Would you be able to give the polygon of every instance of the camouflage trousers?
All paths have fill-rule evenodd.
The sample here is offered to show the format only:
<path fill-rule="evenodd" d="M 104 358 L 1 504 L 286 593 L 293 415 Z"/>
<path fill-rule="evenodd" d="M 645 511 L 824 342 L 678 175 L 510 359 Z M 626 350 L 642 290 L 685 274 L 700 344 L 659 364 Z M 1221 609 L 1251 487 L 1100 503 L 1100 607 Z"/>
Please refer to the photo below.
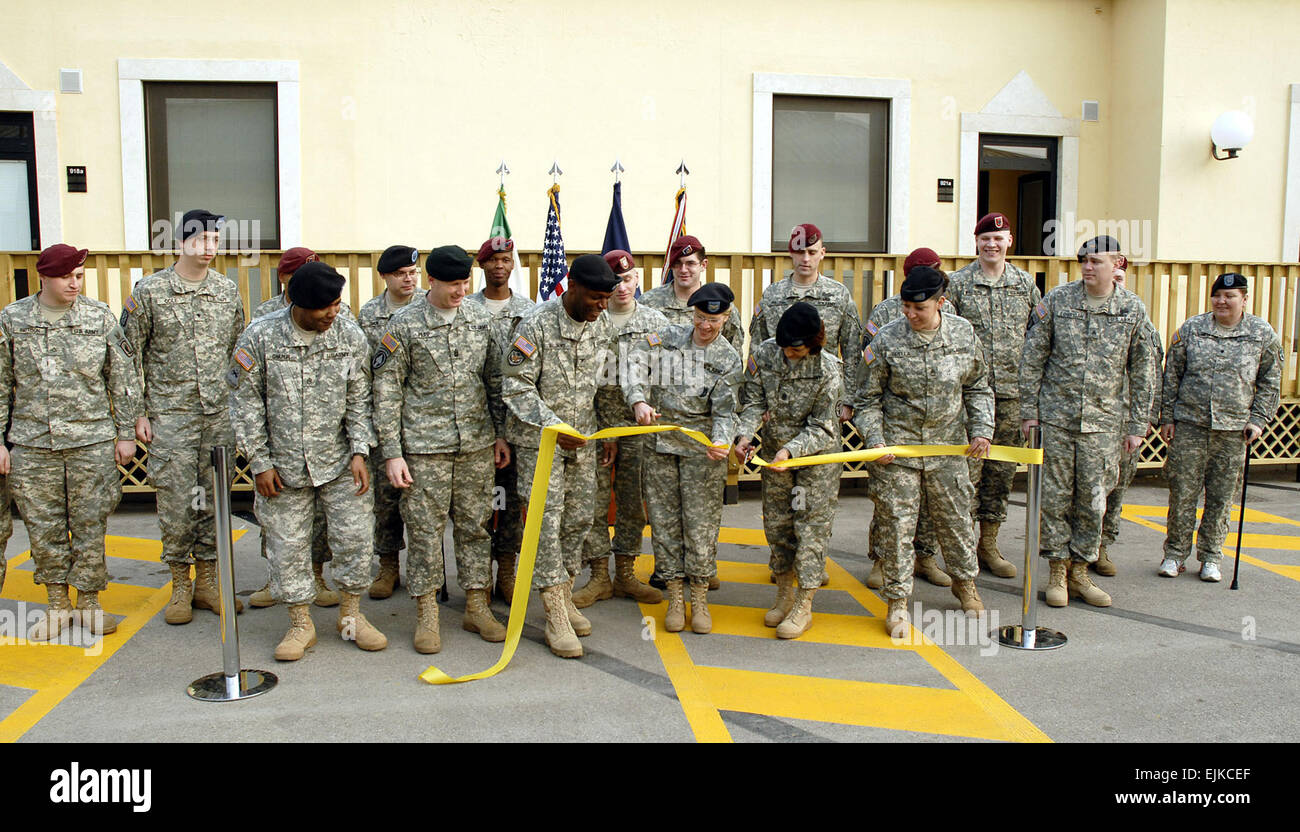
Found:
<path fill-rule="evenodd" d="M 114 441 L 106 441 L 66 450 L 49 450 L 18 445 L 12 449 L 10 486 L 26 526 L 35 568 L 34 581 L 38 584 L 68 584 L 80 590 L 101 591 L 107 588 L 108 578 L 105 561 L 105 537 L 108 517 L 120 501 L 121 491 L 118 469 L 114 459 Z"/>
<path fill-rule="evenodd" d="M 892 599 L 907 598 L 912 595 L 915 558 L 913 543 L 923 494 L 927 512 L 932 518 L 936 541 L 943 554 L 945 569 L 955 580 L 971 580 L 978 574 L 973 527 L 970 512 L 972 489 L 965 459 L 957 457 L 939 457 L 924 459 L 925 468 L 905 466 L 895 462 L 887 465 L 873 464 L 870 476 L 877 481 L 873 488 L 883 556 L 884 597 Z"/>
<path fill-rule="evenodd" d="M 913 547 L 916 558 L 934 557 L 939 555 L 934 529 L 933 521 L 927 509 L 926 497 L 923 491 L 918 509 L 918 517 L 916 533 L 913 539 Z M 868 554 L 871 560 L 878 560 L 883 556 L 879 528 L 875 518 L 880 515 L 878 507 L 872 518 L 868 533 Z M 875 488 L 875 477 L 871 476 L 868 481 L 869 496 L 876 505 Z"/>
<path fill-rule="evenodd" d="M 592 527 L 584 542 L 583 561 L 587 562 L 613 555 L 634 556 L 640 553 L 646 517 L 643 501 L 642 473 L 647 449 L 652 453 L 654 448 L 646 440 L 653 442 L 652 435 L 635 435 L 618 439 L 618 454 L 611 468 L 597 466 L 595 477 L 594 514 Z M 615 520 L 612 547 L 609 534 L 608 511 L 611 492 L 615 503 Z"/>
<path fill-rule="evenodd" d="M 313 564 L 330 562 L 333 557 L 329 547 L 327 528 L 323 506 L 318 501 L 313 512 L 311 531 L 311 559 Z M 261 540 L 261 556 L 267 559 L 267 548 L 265 524 L 261 517 L 256 512 L 256 503 L 254 513 L 262 527 Z"/>
<path fill-rule="evenodd" d="M 1204 493 L 1204 508 L 1196 538 L 1197 559 L 1204 563 L 1218 563 L 1222 557 L 1222 546 L 1227 534 L 1234 496 L 1240 492 L 1246 445 L 1241 431 L 1220 431 L 1185 422 L 1177 422 L 1165 465 L 1170 490 L 1167 535 L 1164 545 L 1164 556 L 1182 563 L 1188 558 L 1193 542 L 1193 530 L 1196 526 L 1196 510 L 1199 499 Z"/>
<path fill-rule="evenodd" d="M 1124 497 L 1134 478 L 1141 451 L 1126 454 L 1121 447 L 1118 480 L 1115 486 L 1109 493 L 1102 525 L 1101 540 L 1102 544 L 1108 546 L 1114 543 L 1118 535 Z"/>
<path fill-rule="evenodd" d="M 13 524 L 10 504 L 12 499 L 9 484 L 9 476 L 0 474 L 0 592 L 3 588 L 7 569 L 7 563 L 5 555 L 5 549 L 13 531 Z"/>
<path fill-rule="evenodd" d="M 970 478 L 975 490 L 975 496 L 972 511 L 975 520 L 997 523 L 1006 522 L 1008 500 L 1013 484 L 1016 468 L 1016 463 L 975 459 L 968 459 Z M 996 398 L 995 403 L 995 425 L 992 444 L 1020 448 L 1024 443 L 1021 427 L 1019 400 L 1015 398 Z"/>
<path fill-rule="evenodd" d="M 411 597 L 417 597 L 440 590 L 444 583 L 443 545 L 447 519 L 451 516 L 458 583 L 463 590 L 488 589 L 491 583 L 491 539 L 488 527 L 491 518 L 494 458 L 492 446 L 473 451 L 437 454 L 408 454 L 405 458 L 413 483 L 401 494 L 401 511 L 409 538 L 407 554 L 407 584 Z"/>
<path fill-rule="evenodd" d="M 379 448 L 373 448 L 368 457 L 368 465 L 374 497 L 374 557 L 396 556 L 403 547 L 404 539 L 403 521 L 399 505 L 402 492 L 391 484 L 386 471 L 386 460 Z"/>
<path fill-rule="evenodd" d="M 149 416 L 154 438 L 148 447 L 147 469 L 150 483 L 154 486 L 162 544 L 162 563 L 189 564 L 196 560 L 216 560 L 213 469 L 211 462 L 211 449 L 217 446 L 234 447 L 234 438 L 228 411 L 212 414 L 182 413 L 156 413 Z"/>
<path fill-rule="evenodd" d="M 841 464 L 823 464 L 782 471 L 766 468 L 762 470 L 762 494 L 764 530 L 771 552 L 769 566 L 773 573 L 782 574 L 794 570 L 799 586 L 814 588 L 820 586 L 837 503 Z"/>
<path fill-rule="evenodd" d="M 346 471 L 336 479 L 316 487 L 284 488 L 274 497 L 256 496 L 254 506 L 266 542 L 272 598 L 288 605 L 308 604 L 316 597 L 316 590 L 311 567 L 312 555 L 313 518 L 318 506 L 324 514 L 329 544 L 334 555 L 331 574 L 338 588 L 346 593 L 359 594 L 370 586 L 373 543 L 373 489 L 358 497 L 350 471 Z"/>
<path fill-rule="evenodd" d="M 655 571 L 666 580 L 690 578 L 705 579 L 716 575 L 716 546 L 722 517 L 723 497 L 726 475 L 726 460 L 709 460 L 701 451 L 691 456 L 653 452 L 646 454 L 643 470 L 646 502 L 652 534 L 652 547 L 655 559 Z"/>
<path fill-rule="evenodd" d="M 493 500 L 495 511 L 495 524 L 491 532 L 492 539 L 491 556 L 493 560 L 499 560 L 503 555 L 509 557 L 518 555 L 523 535 L 523 508 L 525 503 L 521 498 L 518 486 L 518 465 L 517 458 L 518 450 L 511 444 L 511 462 L 505 468 L 495 469 L 494 476 L 495 487 Z"/>
<path fill-rule="evenodd" d="M 557 446 L 548 483 L 538 539 L 532 588 L 541 589 L 566 583 L 582 569 L 581 557 L 583 542 L 590 529 L 593 512 L 597 443 L 590 442 L 567 457 Z M 538 459 L 538 449 L 519 447 L 517 451 L 518 469 L 518 493 L 526 505 L 530 496 Z"/>
<path fill-rule="evenodd" d="M 1040 555 L 1049 558 L 1094 562 L 1098 557 L 1103 517 L 1106 511 L 1107 498 L 1118 480 L 1122 437 L 1116 432 L 1081 433 L 1042 423 L 1043 454 L 1040 514 Z"/>

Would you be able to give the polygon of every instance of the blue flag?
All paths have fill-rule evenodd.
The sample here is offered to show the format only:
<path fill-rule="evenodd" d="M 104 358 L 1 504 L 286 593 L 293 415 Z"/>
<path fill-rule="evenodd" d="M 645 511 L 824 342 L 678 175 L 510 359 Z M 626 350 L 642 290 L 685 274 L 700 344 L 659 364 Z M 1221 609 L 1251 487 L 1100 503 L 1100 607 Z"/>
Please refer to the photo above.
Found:
<path fill-rule="evenodd" d="M 631 252 L 631 249 L 623 217 L 621 203 L 621 182 L 614 182 L 612 204 L 601 251 L 602 255 L 617 249 Z M 635 296 L 639 297 L 642 292 L 638 284 Z"/>

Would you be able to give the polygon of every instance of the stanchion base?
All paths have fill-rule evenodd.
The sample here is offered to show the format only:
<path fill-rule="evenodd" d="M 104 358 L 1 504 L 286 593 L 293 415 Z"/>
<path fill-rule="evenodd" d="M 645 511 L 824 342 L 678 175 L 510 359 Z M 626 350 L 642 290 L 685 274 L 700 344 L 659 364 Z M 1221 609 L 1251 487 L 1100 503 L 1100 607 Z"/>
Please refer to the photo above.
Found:
<path fill-rule="evenodd" d="M 233 677 L 229 678 L 220 672 L 205 676 L 188 685 L 187 692 L 190 697 L 202 701 L 233 701 L 255 697 L 273 689 L 278 683 L 277 677 L 270 672 L 257 670 L 244 669 L 239 672 L 238 683 Z"/>
<path fill-rule="evenodd" d="M 1022 625 L 1010 625 L 999 628 L 998 633 L 998 644 L 1015 649 L 1032 650 L 1048 650 L 1060 648 L 1067 643 L 1067 636 L 1057 631 L 1041 627 L 1031 630 L 1025 630 Z"/>

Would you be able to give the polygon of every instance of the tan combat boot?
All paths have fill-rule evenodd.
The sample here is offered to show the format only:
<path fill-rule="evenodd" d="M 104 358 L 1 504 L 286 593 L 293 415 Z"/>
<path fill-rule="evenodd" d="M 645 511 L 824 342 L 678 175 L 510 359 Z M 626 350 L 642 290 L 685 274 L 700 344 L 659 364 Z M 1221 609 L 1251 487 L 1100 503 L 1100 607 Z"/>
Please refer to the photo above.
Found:
<path fill-rule="evenodd" d="M 73 610 L 66 584 L 46 584 L 48 607 L 28 633 L 27 640 L 33 642 L 45 642 L 54 638 L 72 624 Z"/>
<path fill-rule="evenodd" d="M 576 635 L 583 637 L 590 635 L 592 631 L 591 623 L 576 607 L 572 599 L 572 586 L 575 579 L 571 577 L 563 586 L 565 604 L 571 625 Z"/>
<path fill-rule="evenodd" d="M 967 580 L 955 579 L 951 591 L 961 604 L 964 613 L 977 613 L 984 612 L 985 608 L 978 593 L 974 580 Z"/>
<path fill-rule="evenodd" d="M 289 605 L 290 628 L 275 650 L 274 659 L 281 661 L 295 661 L 302 658 L 306 650 L 315 645 L 317 640 L 315 628 L 307 604 Z"/>
<path fill-rule="evenodd" d="M 777 627 L 786 617 L 794 606 L 795 592 L 794 586 L 795 580 L 794 572 L 790 571 L 775 575 L 777 586 L 777 593 L 774 605 L 765 615 L 764 624 L 768 627 Z"/>
<path fill-rule="evenodd" d="M 980 563 L 985 569 L 998 577 L 1007 578 L 1014 578 L 1017 574 L 1017 569 L 1015 565 L 1003 557 L 998 547 L 997 539 L 1000 523 L 989 521 L 980 521 L 980 534 L 977 546 L 977 556 Z"/>
<path fill-rule="evenodd" d="M 1108 594 L 1093 584 L 1088 573 L 1087 562 L 1075 561 L 1070 563 L 1067 585 L 1068 594 L 1072 597 L 1080 597 L 1089 605 L 1100 607 L 1107 607 L 1111 605 L 1113 599 Z"/>
<path fill-rule="evenodd" d="M 215 560 L 203 560 L 195 559 L 195 575 L 193 586 L 192 606 L 197 608 L 210 610 L 219 615 L 220 611 L 220 598 L 217 583 L 217 566 Z M 235 598 L 235 610 L 237 614 L 243 611 L 242 602 Z"/>
<path fill-rule="evenodd" d="M 433 654 L 439 652 L 441 648 L 439 624 L 439 611 L 436 591 L 431 591 L 415 598 L 417 605 L 417 625 L 414 637 L 414 646 L 417 652 L 424 654 Z"/>
<path fill-rule="evenodd" d="M 614 594 L 614 588 L 608 573 L 608 557 L 594 559 L 588 562 L 591 571 L 588 583 L 572 594 L 572 600 L 575 607 L 580 609 L 588 607 L 598 601 L 612 598 Z"/>
<path fill-rule="evenodd" d="M 342 638 L 347 641 L 355 641 L 358 647 L 367 651 L 376 651 L 384 649 L 388 643 L 386 636 L 371 624 L 360 610 L 360 594 L 344 592 L 340 594 L 340 604 L 337 628 Z"/>
<path fill-rule="evenodd" d="M 462 624 L 464 630 L 480 634 L 483 640 L 493 643 L 498 643 L 505 640 L 507 632 L 506 627 L 495 619 L 489 608 L 488 591 L 484 589 L 471 589 L 466 592 L 467 599 L 465 613 Z"/>
<path fill-rule="evenodd" d="M 690 584 L 691 608 L 691 618 L 690 625 L 693 632 L 697 634 L 709 634 L 712 629 L 712 620 L 708 605 L 707 597 L 709 592 L 707 579 L 696 580 L 692 579 Z"/>
<path fill-rule="evenodd" d="M 685 627 L 685 603 L 683 595 L 683 582 L 680 578 L 666 581 L 668 606 L 664 620 L 664 628 L 669 632 L 681 632 Z"/>
<path fill-rule="evenodd" d="M 792 639 L 797 638 L 806 632 L 812 625 L 812 603 L 816 588 L 801 588 L 797 589 L 792 607 L 789 613 L 776 628 L 777 637 L 783 639 Z"/>
<path fill-rule="evenodd" d="M 95 635 L 105 635 L 115 633 L 122 618 L 111 614 L 104 611 L 98 600 L 98 591 L 88 591 L 78 590 L 76 606 L 76 616 L 83 628 Z"/>
<path fill-rule="evenodd" d="M 313 562 L 313 570 L 316 594 L 313 603 L 317 606 L 328 608 L 339 605 L 339 596 L 337 592 L 329 588 L 323 577 L 323 563 Z"/>
<path fill-rule="evenodd" d="M 545 636 L 548 646 L 555 655 L 567 658 L 582 657 L 583 649 L 577 636 L 574 631 L 567 612 L 565 592 L 567 584 L 558 584 L 553 586 L 544 588 L 540 592 L 547 617 L 545 628 Z"/>
<path fill-rule="evenodd" d="M 649 604 L 658 604 L 664 599 L 660 590 L 640 582 L 635 573 L 636 556 L 630 555 L 615 555 L 615 577 L 613 583 L 613 592 L 616 597 L 631 597 L 637 602 Z"/>
<path fill-rule="evenodd" d="M 952 578 L 937 565 L 935 555 L 917 559 L 916 566 L 916 572 L 933 585 L 941 587 L 947 587 L 952 585 Z"/>
<path fill-rule="evenodd" d="M 369 597 L 376 600 L 389 598 L 393 594 L 394 588 L 400 585 L 399 570 L 399 555 L 380 555 L 380 567 L 378 575 L 371 585 L 368 591 Z"/>
<path fill-rule="evenodd" d="M 1048 606 L 1055 607 L 1066 607 L 1068 603 L 1068 595 L 1066 585 L 1066 578 L 1068 566 L 1067 559 L 1049 559 L 1050 573 L 1045 593 L 1045 600 Z"/>
<path fill-rule="evenodd" d="M 720 579 L 717 575 L 715 575 L 708 578 L 708 589 L 712 591 L 720 589 L 721 584 Z"/>
<path fill-rule="evenodd" d="M 264 587 L 252 593 L 249 598 L 249 605 L 255 608 L 265 608 L 273 606 L 277 603 L 271 593 L 269 579 Z"/>
<path fill-rule="evenodd" d="M 886 633 L 892 637 L 901 639 L 906 637 L 910 618 L 907 609 L 908 598 L 889 598 L 888 603 L 888 609 L 885 624 Z"/>
<path fill-rule="evenodd" d="M 512 601 L 515 590 L 517 561 L 517 555 L 501 555 L 498 560 L 495 595 L 509 605 Z"/>
<path fill-rule="evenodd" d="M 172 577 L 172 594 L 165 611 L 165 623 L 177 625 L 189 623 L 192 619 L 193 585 L 190 574 L 190 568 L 189 564 L 173 562 L 169 564 Z"/>
<path fill-rule="evenodd" d="M 877 558 L 872 560 L 872 568 L 866 582 L 866 586 L 872 589 L 878 589 L 882 588 L 884 583 L 883 572 L 883 559 Z"/>
<path fill-rule="evenodd" d="M 1115 564 L 1109 557 L 1106 545 L 1100 546 L 1098 560 L 1092 565 L 1098 575 L 1109 577 L 1117 575 L 1117 568 Z"/>

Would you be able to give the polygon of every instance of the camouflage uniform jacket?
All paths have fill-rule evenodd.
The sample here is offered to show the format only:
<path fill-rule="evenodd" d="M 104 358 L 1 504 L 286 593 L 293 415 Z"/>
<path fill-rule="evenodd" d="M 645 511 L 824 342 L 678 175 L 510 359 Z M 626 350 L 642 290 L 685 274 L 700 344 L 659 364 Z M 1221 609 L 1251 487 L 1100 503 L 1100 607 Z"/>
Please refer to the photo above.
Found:
<path fill-rule="evenodd" d="M 187 282 L 170 266 L 139 281 L 124 305 L 122 324 L 143 380 L 145 415 L 164 413 L 221 414 L 228 407 L 228 391 L 224 380 L 235 345 L 244 327 L 242 299 L 235 283 L 211 268 L 202 283 Z"/>
<path fill-rule="evenodd" d="M 367 455 L 374 439 L 371 417 L 371 382 L 369 350 L 365 336 L 353 320 L 339 316 L 328 330 L 317 335 L 309 346 L 299 337 L 287 308 L 252 322 L 239 340 L 227 379 L 231 386 L 231 420 L 239 451 L 248 459 L 253 476 L 275 467 L 286 487 L 301 488 L 327 484 L 348 470 L 352 455 Z"/>
<path fill-rule="evenodd" d="M 844 399 L 838 404 L 852 406 L 850 387 L 857 379 L 861 357 L 862 327 L 859 312 L 848 289 L 839 281 L 820 275 L 809 291 L 801 295 L 796 291 L 793 277 L 781 280 L 769 286 L 763 293 L 750 324 L 751 345 L 756 345 L 775 336 L 777 325 L 783 313 L 796 302 L 803 301 L 815 307 L 825 327 L 825 340 L 823 351 L 840 357 L 842 365 Z"/>
<path fill-rule="evenodd" d="M 697 430 L 709 436 L 714 445 L 731 445 L 735 434 L 738 389 L 741 381 L 741 365 L 739 356 L 728 341 L 720 336 L 703 348 L 693 345 L 694 325 L 671 325 L 659 334 L 659 344 L 643 341 L 637 344 L 636 368 L 629 372 L 622 385 L 627 403 L 646 402 L 660 413 L 659 422 Z M 700 456 L 706 451 L 697 441 L 678 432 L 672 431 L 655 434 L 656 452 L 683 456 Z"/>
<path fill-rule="evenodd" d="M 1164 348 L 1161 336 L 1149 319 L 1143 319 L 1143 335 L 1149 343 L 1151 367 L 1154 381 L 1153 388 L 1153 400 L 1148 423 L 1152 425 L 1160 425 L 1162 394 L 1161 376 L 1164 359 Z M 1128 380 L 1126 375 L 1124 390 L 1121 395 L 1123 400 L 1128 396 Z"/>
<path fill-rule="evenodd" d="M 480 305 L 462 303 L 449 324 L 423 295 L 393 316 L 372 357 L 374 424 L 384 458 L 392 459 L 409 454 L 466 453 L 490 446 L 505 427 L 493 423 L 487 404 L 487 387 L 501 385 L 493 376 L 500 373 L 499 363 L 491 353 L 491 319 Z"/>
<path fill-rule="evenodd" d="M 519 322 L 503 356 L 502 398 L 508 409 L 506 417 L 506 437 L 514 444 L 529 448 L 539 448 L 542 428 L 564 422 L 585 435 L 596 431 L 594 401 L 600 366 L 601 350 L 607 345 L 609 324 L 605 318 L 590 323 L 573 320 L 565 311 L 561 295 L 540 304 L 533 313 Z M 575 452 L 561 449 L 556 452 L 570 458 Z"/>
<path fill-rule="evenodd" d="M 955 313 L 969 320 L 986 349 L 990 366 L 990 383 L 996 398 L 1019 398 L 1019 366 L 1027 329 L 1030 325 L 1034 310 L 1042 298 L 1032 275 L 1007 262 L 1001 276 L 993 279 L 985 274 L 977 260 L 951 274 L 947 298 Z"/>
<path fill-rule="evenodd" d="M 282 291 L 281 293 L 258 305 L 252 312 L 251 319 L 255 320 L 288 307 L 287 291 Z M 350 319 L 354 317 L 350 307 L 344 300 L 340 308 L 340 316 L 345 316 Z"/>
<path fill-rule="evenodd" d="M 758 344 L 752 351 L 746 364 L 740 396 L 740 411 L 736 433 L 740 436 L 751 437 L 758 431 L 768 459 L 782 448 L 788 449 L 792 458 L 839 451 L 840 433 L 837 406 L 845 397 L 842 388 L 840 362 L 826 350 L 793 363 L 786 360 L 782 348 L 770 337 Z M 763 413 L 771 414 L 768 421 L 763 423 Z"/>
<path fill-rule="evenodd" d="M 607 311 L 601 315 L 610 320 L 611 337 L 604 351 L 595 402 L 597 423 L 601 428 L 635 424 L 635 417 L 623 394 L 621 383 L 622 370 L 629 369 L 633 363 L 635 351 L 642 347 L 653 346 L 661 337 L 661 333 L 669 327 L 666 317 L 659 311 L 638 302 L 630 318 L 616 331 Z"/>
<path fill-rule="evenodd" d="M 482 290 L 466 297 L 464 302 L 478 304 L 492 317 L 492 355 L 500 370 L 504 369 L 501 362 L 507 350 L 507 346 L 519 321 L 537 309 L 537 305 L 528 298 L 512 292 L 511 297 L 503 309 L 495 313 L 488 308 L 486 298 Z M 493 376 L 493 385 L 488 390 L 488 404 L 494 425 L 505 426 L 507 419 L 507 410 L 501 396 L 500 382 L 502 378 L 501 371 Z"/>
<path fill-rule="evenodd" d="M 639 299 L 640 303 L 659 310 L 665 315 L 670 325 L 693 324 L 694 316 L 694 308 L 686 305 L 686 301 L 679 299 L 676 294 L 673 281 L 645 292 Z M 721 334 L 732 346 L 738 355 L 743 355 L 745 334 L 737 307 L 733 304 L 727 321 L 724 325 Z"/>
<path fill-rule="evenodd" d="M 1142 323 L 1148 320 L 1144 304 L 1136 295 L 1117 286 L 1100 313 L 1087 309 L 1085 284 L 1081 280 L 1053 289 L 1034 310 L 1037 321 L 1026 336 L 1020 371 L 1021 420 L 1035 419 L 1062 429 L 1085 433 L 1109 431 L 1141 436 L 1147 432 L 1155 384 L 1154 357 Z"/>
<path fill-rule="evenodd" d="M 56 323 L 45 322 L 35 294 L 12 303 L 0 311 L 0 385 L 4 398 L 4 431 L 9 443 L 51 450 L 68 450 L 108 440 L 134 441 L 134 425 L 141 407 L 137 375 L 130 346 L 108 305 L 79 295 L 70 310 Z"/>
<path fill-rule="evenodd" d="M 362 305 L 357 317 L 357 323 L 367 337 L 372 352 L 378 348 L 380 340 L 389 328 L 389 322 L 393 316 L 424 298 L 425 292 L 417 289 L 407 304 L 394 310 L 390 309 L 386 296 L 386 290 Z"/>
<path fill-rule="evenodd" d="M 893 321 L 903 317 L 901 295 L 896 294 L 881 301 L 874 306 L 863 329 L 862 342 L 862 350 L 868 346 L 882 327 Z M 950 314 L 957 314 L 954 310 L 952 304 L 946 301 L 940 306 L 944 312 Z"/>
<path fill-rule="evenodd" d="M 1273 419 L 1279 406 L 1282 365 L 1279 337 L 1266 320 L 1247 313 L 1237 327 L 1228 333 L 1217 332 L 1212 311 L 1190 318 L 1179 328 L 1170 345 L 1164 373 L 1162 423 L 1187 422 L 1214 430 L 1241 431 L 1248 423 L 1263 428 Z"/>
<path fill-rule="evenodd" d="M 949 312 L 941 312 L 941 326 L 929 344 L 913 331 L 907 319 L 899 318 L 880 329 L 864 353 L 863 381 L 856 394 L 854 423 L 868 448 L 875 445 L 934 444 L 965 444 L 972 438 L 992 438 L 994 430 L 994 398 L 988 384 L 985 351 L 968 320 Z M 923 468 L 932 467 L 939 458 L 898 459 L 894 464 Z"/>

